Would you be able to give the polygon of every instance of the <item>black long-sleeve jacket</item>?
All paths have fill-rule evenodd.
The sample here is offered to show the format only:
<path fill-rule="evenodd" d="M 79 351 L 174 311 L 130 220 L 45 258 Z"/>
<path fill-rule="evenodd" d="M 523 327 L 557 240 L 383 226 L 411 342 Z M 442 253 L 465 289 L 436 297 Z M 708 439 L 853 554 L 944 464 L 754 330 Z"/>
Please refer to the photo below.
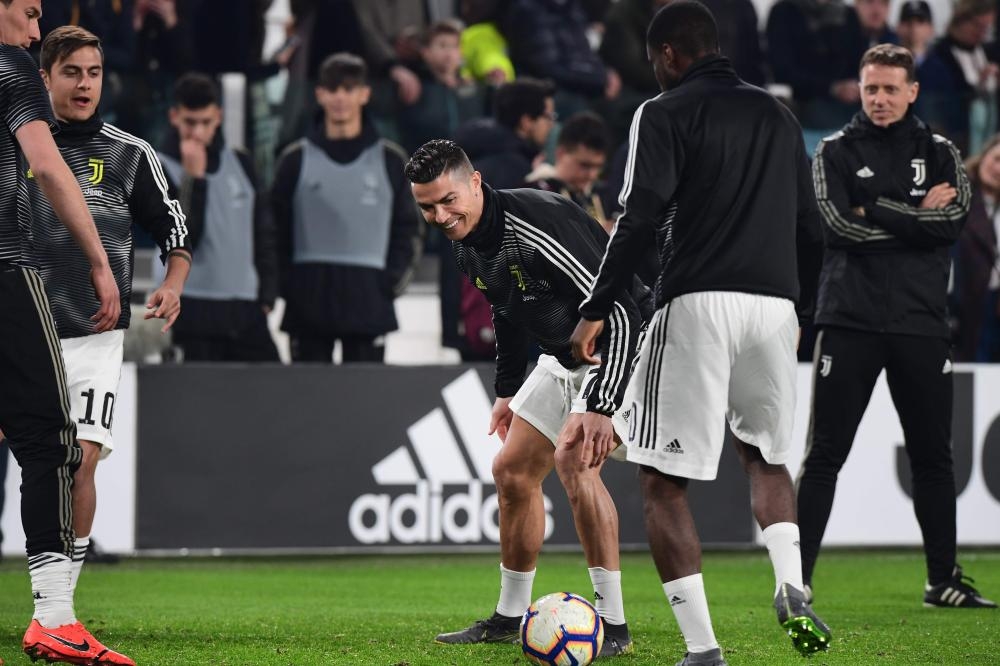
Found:
<path fill-rule="evenodd" d="M 572 356 L 569 338 L 578 320 L 577 309 L 593 280 L 608 235 L 581 207 L 557 194 L 530 189 L 495 190 L 484 185 L 484 209 L 478 225 L 461 241 L 452 244 L 458 266 L 485 295 L 492 306 L 497 345 L 496 393 L 499 398 L 513 396 L 522 384 L 528 360 L 529 340 L 536 341 L 544 353 L 554 356 L 564 368 L 572 369 L 581 366 Z M 604 362 L 587 398 L 587 410 L 610 415 L 621 405 L 639 334 L 645 322 L 639 301 L 648 300 L 648 292 L 637 280 L 614 296 L 598 347 Z M 644 302 L 647 315 L 652 308 Z"/>
<path fill-rule="evenodd" d="M 820 325 L 832 325 L 870 331 L 948 337 L 947 288 L 950 269 L 949 247 L 957 240 L 969 212 L 971 192 L 959 152 L 949 140 L 934 134 L 912 113 L 887 128 L 876 127 L 862 111 L 842 130 L 820 142 L 812 168 L 817 197 L 824 222 L 825 250 L 815 322 Z M 921 209 L 919 205 L 933 185 L 948 182 L 959 191 L 955 200 L 942 209 Z"/>
<path fill-rule="evenodd" d="M 609 241 L 606 255 L 591 294 L 579 310 L 587 320 L 602 320 L 610 310 L 612 299 L 631 278 L 647 248 L 655 242 L 660 252 L 660 273 L 656 289 L 656 307 L 662 307 L 673 298 L 690 292 L 733 291 L 780 297 L 795 301 L 801 322 L 810 318 L 822 251 L 820 222 L 801 130 L 793 115 L 771 95 L 740 80 L 725 58 L 715 55 L 696 61 L 674 89 L 644 103 L 635 114 L 631 130 L 625 181 L 620 200 L 625 209 Z"/>

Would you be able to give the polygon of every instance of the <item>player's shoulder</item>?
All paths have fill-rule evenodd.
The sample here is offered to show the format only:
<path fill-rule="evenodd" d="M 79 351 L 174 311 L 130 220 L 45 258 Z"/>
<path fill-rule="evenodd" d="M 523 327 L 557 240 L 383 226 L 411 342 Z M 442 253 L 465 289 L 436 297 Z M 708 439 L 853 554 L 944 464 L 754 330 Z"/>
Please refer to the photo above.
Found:
<path fill-rule="evenodd" d="M 20 47 L 8 45 L 0 44 L 0 76 L 9 76 L 13 74 L 32 72 L 37 79 L 41 78 L 34 60 L 26 50 Z"/>
<path fill-rule="evenodd" d="M 110 123 L 104 122 L 98 134 L 102 140 L 108 143 L 114 144 L 124 150 L 134 151 L 145 156 L 155 156 L 156 152 L 148 142 L 140 137 L 121 129 Z"/>
<path fill-rule="evenodd" d="M 507 223 L 516 228 L 526 228 L 544 231 L 548 233 L 557 233 L 564 229 L 570 219 L 581 215 L 586 216 L 585 211 L 568 198 L 558 193 L 531 188 L 517 188 L 498 191 Z"/>

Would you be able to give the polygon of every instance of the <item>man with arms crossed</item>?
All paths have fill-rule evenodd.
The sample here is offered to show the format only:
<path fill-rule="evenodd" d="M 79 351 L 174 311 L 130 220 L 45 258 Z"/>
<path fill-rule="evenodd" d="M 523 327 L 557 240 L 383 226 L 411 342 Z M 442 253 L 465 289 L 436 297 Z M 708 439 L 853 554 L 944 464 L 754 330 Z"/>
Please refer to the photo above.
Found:
<path fill-rule="evenodd" d="M 94 333 L 113 329 L 120 316 L 119 292 L 106 255 L 76 180 L 60 156 L 50 131 L 56 124 L 38 69 L 25 49 L 39 39 L 40 0 L 0 0 L 0 173 L 6 186 L 0 189 L 0 327 L 3 337 L 0 349 L 0 428 L 11 440 L 13 453 L 22 469 L 22 517 L 35 611 L 22 645 L 31 657 L 74 663 L 133 664 L 131 660 L 104 647 L 76 620 L 69 582 L 74 541 L 72 503 L 72 477 L 82 458 L 70 412 L 63 361 L 44 287 L 32 263 L 31 215 L 24 157 L 42 191 L 85 254 L 99 307 L 91 319 Z"/>
<path fill-rule="evenodd" d="M 164 332 L 171 327 L 180 312 L 179 299 L 191 261 L 185 219 L 178 204 L 168 193 L 167 180 L 152 148 L 144 141 L 103 122 L 97 111 L 102 91 L 104 55 L 99 38 L 83 28 L 65 25 L 50 32 L 43 42 L 40 55 L 41 72 L 60 128 L 55 140 L 62 155 L 79 182 L 105 248 L 121 297 L 121 314 L 113 330 L 94 334 L 86 320 L 94 298 L 84 289 L 87 266 L 84 256 L 73 244 L 40 189 L 30 186 L 36 259 L 46 289 L 63 352 L 71 410 L 82 452 L 82 463 L 74 476 L 73 498 L 75 543 L 71 589 L 75 589 L 87 550 L 96 509 L 95 469 L 99 460 L 108 456 L 113 448 L 111 429 L 122 364 L 124 331 L 129 326 L 134 247 L 131 230 L 133 222 L 147 231 L 159 244 L 168 268 L 163 284 L 149 296 L 145 318 L 165 318 Z"/>
<path fill-rule="evenodd" d="M 619 360 L 611 373 L 573 361 L 568 344 L 578 305 L 593 279 L 607 233 L 576 204 L 556 194 L 529 189 L 494 190 L 484 183 L 460 146 L 448 140 L 433 140 L 416 151 L 405 168 L 414 196 L 427 222 L 440 229 L 451 242 L 457 265 L 491 303 L 497 343 L 496 396 L 489 429 L 504 441 L 491 470 L 498 490 L 501 551 L 501 591 L 495 614 L 464 630 L 437 636 L 439 643 L 517 642 L 520 619 L 532 600 L 532 583 L 544 533 L 543 480 L 555 466 L 568 495 L 594 587 L 597 609 L 606 627 L 602 657 L 630 653 L 632 646 L 623 610 L 618 544 L 618 519 L 615 505 L 600 477 L 601 465 L 617 444 L 610 435 L 591 456 L 582 458 L 577 452 L 553 449 L 570 407 L 614 416 L 620 432 L 625 433 L 624 415 L 618 414 L 643 320 L 634 293 L 648 301 L 648 291 L 640 284 L 621 289 L 613 297 L 608 319 L 608 334 L 600 340 L 603 357 Z M 529 342 L 533 340 L 543 349 L 536 368 L 525 381 Z"/>
<path fill-rule="evenodd" d="M 814 390 L 806 457 L 800 474 L 798 492 L 804 581 L 810 584 L 833 501 L 838 473 L 846 460 L 877 379 L 883 369 L 904 431 L 905 449 L 911 463 L 914 510 L 922 532 L 927 571 L 924 604 L 932 607 L 997 608 L 996 603 L 982 597 L 956 562 L 956 495 L 951 444 L 953 384 L 947 304 L 951 258 L 949 249 L 959 237 L 970 208 L 970 186 L 959 152 L 950 141 L 934 133 L 910 111 L 919 91 L 912 54 L 904 48 L 883 43 L 868 50 L 859 63 L 862 109 L 844 129 L 819 143 L 813 167 L 814 183 L 823 218 L 826 243 L 816 319 L 820 330 L 815 347 Z"/>
<path fill-rule="evenodd" d="M 580 307 L 582 318 L 572 336 L 575 355 L 594 363 L 593 348 L 616 293 L 630 280 L 648 245 L 658 243 L 661 268 L 653 316 L 630 389 L 634 438 L 628 443 L 627 458 L 640 464 L 647 532 L 660 579 L 688 647 L 682 664 L 725 664 L 713 631 L 701 571 L 701 547 L 686 495 L 689 479 L 714 480 L 725 436 L 721 421 L 726 416 L 750 482 L 752 506 L 775 570 L 774 602 L 779 620 L 803 655 L 827 648 L 831 634 L 804 600 L 793 487 L 785 465 L 791 442 L 796 386 L 797 301 L 801 290 L 807 303 L 814 292 L 821 249 L 819 219 L 800 127 L 790 112 L 773 97 L 739 79 L 728 60 L 719 55 L 717 26 L 708 8 L 693 0 L 675 0 L 657 12 L 647 32 L 647 50 L 663 94 L 643 104 L 633 118 L 622 203 L 626 209 L 608 243 L 604 261 L 590 294 Z M 569 422 L 565 436 L 588 447 L 611 431 L 605 418 L 588 413 Z M 614 373 L 618 359 L 606 357 L 600 361 Z"/>

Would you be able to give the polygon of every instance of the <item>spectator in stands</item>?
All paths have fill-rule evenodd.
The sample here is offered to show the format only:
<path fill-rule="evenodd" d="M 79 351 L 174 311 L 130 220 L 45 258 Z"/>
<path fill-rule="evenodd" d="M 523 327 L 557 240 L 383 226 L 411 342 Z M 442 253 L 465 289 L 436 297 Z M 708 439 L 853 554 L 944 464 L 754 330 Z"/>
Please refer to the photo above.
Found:
<path fill-rule="evenodd" d="M 191 270 L 181 302 L 184 315 L 174 324 L 174 343 L 183 351 L 184 361 L 279 362 L 278 353 L 267 325 L 266 315 L 273 306 L 277 293 L 277 265 L 274 230 L 252 159 L 245 151 L 225 146 L 220 128 L 222 113 L 219 92 L 214 81 L 205 75 L 188 73 L 177 80 L 168 119 L 172 129 L 160 155 L 165 171 L 175 183 L 180 183 L 180 201 L 187 218 L 191 244 L 195 250 Z"/>
<path fill-rule="evenodd" d="M 252 81 L 277 74 L 279 67 L 277 63 L 271 63 L 266 66 L 262 63 L 265 26 L 265 16 L 273 0 L 245 0 L 239 3 L 210 2 L 202 1 L 197 7 L 194 17 L 194 39 L 197 56 L 196 70 L 210 74 L 233 72 L 243 73 Z M 227 39 L 219 39 L 224 34 Z"/>
<path fill-rule="evenodd" d="M 888 21 L 889 11 L 889 0 L 854 0 L 854 8 L 865 42 L 863 46 L 865 50 L 878 44 L 885 43 L 899 44 L 899 38 L 889 25 Z"/>
<path fill-rule="evenodd" d="M 861 53 L 855 53 L 856 45 L 863 40 L 856 13 L 841 0 L 779 0 L 773 5 L 767 20 L 766 33 L 768 56 L 775 82 L 791 85 L 799 121 L 807 129 L 832 129 L 847 123 L 858 108 L 860 98 L 856 69 Z"/>
<path fill-rule="evenodd" d="M 85 28 L 100 37 L 105 57 L 105 80 L 104 97 L 108 92 L 108 75 L 114 73 L 120 74 L 132 69 L 135 53 L 135 31 L 133 27 L 133 16 L 135 0 L 91 0 L 84 2 L 77 0 L 46 0 L 42 18 L 39 23 L 42 38 L 57 27 L 65 25 L 75 25 Z M 114 85 L 120 87 L 120 81 Z"/>
<path fill-rule="evenodd" d="M 169 94 L 177 77 L 194 68 L 195 57 L 193 16 L 196 0 L 135 0 L 132 18 L 132 27 L 136 34 L 134 68 L 124 80 L 128 98 L 118 105 L 118 125 L 124 130 L 144 137 L 153 145 L 161 144 L 167 133 L 167 119 L 170 103 Z"/>
<path fill-rule="evenodd" d="M 761 47 L 757 13 L 752 0 L 705 0 L 704 3 L 715 16 L 719 34 L 720 53 L 729 58 L 738 75 L 742 80 L 757 86 L 764 86 L 766 82 L 764 63 L 764 55 Z"/>
<path fill-rule="evenodd" d="M 424 3 L 410 0 L 352 0 L 361 28 L 361 32 L 365 48 L 365 59 L 374 78 L 382 79 L 387 76 L 395 86 L 397 98 L 404 104 L 412 104 L 420 96 L 420 81 L 412 68 L 413 62 L 403 62 L 395 45 L 396 38 L 407 28 L 416 28 L 418 35 L 428 26 Z"/>
<path fill-rule="evenodd" d="M 314 91 L 318 70 L 323 61 L 334 52 L 345 52 L 364 57 L 365 47 L 362 37 L 361 28 L 352 0 L 290 0 L 291 20 L 289 31 L 288 47 L 294 48 L 288 63 L 289 78 L 281 110 L 281 120 L 277 146 L 279 150 L 302 136 L 310 127 L 316 107 Z"/>
<path fill-rule="evenodd" d="M 928 124 L 955 142 L 964 154 L 976 153 L 997 128 L 997 82 L 998 66 L 984 47 L 993 30 L 997 9 L 994 0 L 959 0 L 955 7 L 945 36 L 934 44 L 918 71 L 921 92 L 918 111 Z"/>
<path fill-rule="evenodd" d="M 460 4 L 461 17 L 467 26 L 461 35 L 461 52 L 464 65 L 462 71 L 463 75 L 493 86 L 499 86 L 514 79 L 515 73 L 509 56 L 507 43 L 497 25 L 500 15 L 501 0 L 462 0 Z"/>
<path fill-rule="evenodd" d="M 278 230 L 281 292 L 287 304 L 282 327 L 290 335 L 292 360 L 331 363 L 335 342 L 340 340 L 343 362 L 383 362 L 385 334 L 398 328 L 393 301 L 404 290 L 419 256 L 422 227 L 403 169 L 406 158 L 398 147 L 380 138 L 364 108 L 371 95 L 365 62 L 354 54 L 332 54 L 320 67 L 316 96 L 324 118 L 307 136 L 290 146 L 279 160 L 271 197 Z"/>
<path fill-rule="evenodd" d="M 543 164 L 536 168 L 528 177 L 530 184 L 538 189 L 555 192 L 573 201 L 595 219 L 610 233 L 614 223 L 605 213 L 598 191 L 597 183 L 605 164 L 608 148 L 608 133 L 606 124 L 598 114 L 584 111 L 573 115 L 560 129 L 556 146 L 555 165 Z"/>
<path fill-rule="evenodd" d="M 421 80 L 421 92 L 419 97 L 412 105 L 405 105 L 398 117 L 400 137 L 406 152 L 411 153 L 431 139 L 452 136 L 462 123 L 484 116 L 485 106 L 483 91 L 474 82 L 463 79 L 460 74 L 461 62 L 460 40 L 463 26 L 455 20 L 445 20 L 433 24 L 422 37 L 421 57 L 422 65 L 418 70 Z"/>
<path fill-rule="evenodd" d="M 653 73 L 646 51 L 646 30 L 657 8 L 666 4 L 668 0 L 619 0 L 609 10 L 605 19 L 605 33 L 599 49 L 599 54 L 602 60 L 619 74 L 623 85 L 623 93 L 636 95 L 643 100 L 659 94 L 660 90 Z"/>
<path fill-rule="evenodd" d="M 926 0 L 908 0 L 901 6 L 899 21 L 896 29 L 899 39 L 899 43 L 911 52 L 918 67 L 922 64 L 935 37 L 931 8 Z"/>
<path fill-rule="evenodd" d="M 541 153 L 557 120 L 554 98 L 555 91 L 549 83 L 523 77 L 499 87 L 493 98 L 493 117 L 474 120 L 460 127 L 455 134 L 456 142 L 463 146 L 478 171 L 500 190 L 524 186 L 526 177 L 541 158 Z"/>
<path fill-rule="evenodd" d="M 1000 248 L 997 241 L 1000 236 L 1000 135 L 994 135 L 979 153 L 967 161 L 966 166 L 972 189 L 971 207 L 968 220 L 956 246 L 954 268 L 954 285 L 951 302 L 951 313 L 956 323 L 955 359 L 959 361 L 1000 362 Z"/>
<path fill-rule="evenodd" d="M 592 100 L 615 99 L 621 91 L 621 80 L 617 73 L 605 66 L 598 55 L 592 50 L 587 37 L 587 16 L 577 0 L 512 0 L 503 20 L 501 29 L 509 45 L 511 59 L 518 74 L 551 80 L 556 85 L 556 107 L 563 116 L 588 108 Z"/>

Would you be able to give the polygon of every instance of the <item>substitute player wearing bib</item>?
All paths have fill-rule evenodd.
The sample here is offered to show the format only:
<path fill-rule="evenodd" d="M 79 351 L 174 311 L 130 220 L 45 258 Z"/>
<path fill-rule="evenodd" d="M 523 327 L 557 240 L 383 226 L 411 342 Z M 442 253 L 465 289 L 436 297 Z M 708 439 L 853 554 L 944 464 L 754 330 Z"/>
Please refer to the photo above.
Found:
<path fill-rule="evenodd" d="M 440 643 L 516 642 L 520 620 L 532 600 L 532 583 L 544 533 L 543 480 L 555 466 L 567 492 L 595 590 L 596 606 L 605 624 L 604 656 L 632 651 L 621 598 L 617 511 L 600 477 L 601 464 L 617 445 L 610 436 L 592 458 L 581 461 L 576 452 L 553 448 L 571 407 L 613 416 L 622 437 L 626 431 L 625 415 L 619 412 L 644 318 L 633 294 L 648 301 L 648 291 L 639 282 L 615 293 L 608 317 L 607 334 L 600 340 L 603 357 L 616 360 L 610 372 L 603 367 L 591 368 L 572 359 L 569 342 L 579 302 L 586 294 L 598 265 L 606 233 L 580 206 L 557 194 L 529 189 L 494 190 L 484 183 L 462 149 L 452 141 L 434 140 L 415 151 L 405 170 L 425 219 L 450 239 L 458 266 L 491 303 L 497 343 L 496 396 L 490 427 L 504 442 L 492 465 L 500 504 L 501 594 L 494 615 L 464 630 L 437 636 Z M 543 350 L 535 370 L 524 380 L 532 340 Z"/>
<path fill-rule="evenodd" d="M 152 148 L 146 142 L 102 121 L 97 112 L 103 80 L 103 53 L 99 38 L 82 28 L 67 25 L 51 31 L 42 44 L 40 59 L 43 76 L 60 129 L 55 139 L 61 153 L 78 180 L 106 250 L 121 297 L 121 313 L 114 330 L 94 334 L 90 318 L 96 302 L 86 279 L 89 265 L 60 222 L 40 189 L 31 186 L 36 261 L 49 299 L 65 359 L 70 408 L 83 451 L 83 461 L 74 476 L 73 496 L 75 541 L 72 583 L 74 589 L 83 564 L 96 509 L 95 471 L 98 460 L 108 456 L 113 449 L 112 424 L 122 364 L 124 331 L 129 325 L 134 246 L 131 230 L 133 222 L 147 231 L 158 242 L 168 267 L 164 283 L 149 296 L 145 318 L 165 318 L 164 332 L 171 326 L 180 312 L 179 298 L 190 263 L 185 221 Z"/>
<path fill-rule="evenodd" d="M 661 581 L 688 647 L 683 664 L 724 664 L 711 624 L 702 580 L 700 543 L 685 495 L 689 479 L 714 480 L 725 436 L 724 417 L 737 440 L 738 452 L 750 480 L 752 507 L 774 566 L 777 616 L 803 654 L 825 648 L 831 634 L 804 600 L 793 487 L 785 465 L 791 443 L 796 387 L 797 302 L 801 291 L 809 302 L 815 291 L 821 248 L 820 222 L 800 127 L 790 112 L 771 96 L 739 79 L 728 60 L 719 54 L 717 28 L 710 10 L 693 0 L 676 0 L 657 12 L 648 30 L 647 49 L 663 94 L 644 103 L 636 112 L 631 129 L 626 177 L 621 197 L 625 209 L 608 244 L 601 270 L 580 312 L 583 318 L 572 336 L 575 354 L 591 360 L 593 343 L 620 287 L 630 280 L 646 248 L 655 241 L 660 249 L 661 271 L 657 284 L 655 313 L 631 385 L 634 426 L 627 459 L 640 464 L 647 532 Z M 589 414 L 578 429 L 586 439 L 601 431 L 588 425 Z M 611 373 L 618 359 L 601 359 Z"/>

